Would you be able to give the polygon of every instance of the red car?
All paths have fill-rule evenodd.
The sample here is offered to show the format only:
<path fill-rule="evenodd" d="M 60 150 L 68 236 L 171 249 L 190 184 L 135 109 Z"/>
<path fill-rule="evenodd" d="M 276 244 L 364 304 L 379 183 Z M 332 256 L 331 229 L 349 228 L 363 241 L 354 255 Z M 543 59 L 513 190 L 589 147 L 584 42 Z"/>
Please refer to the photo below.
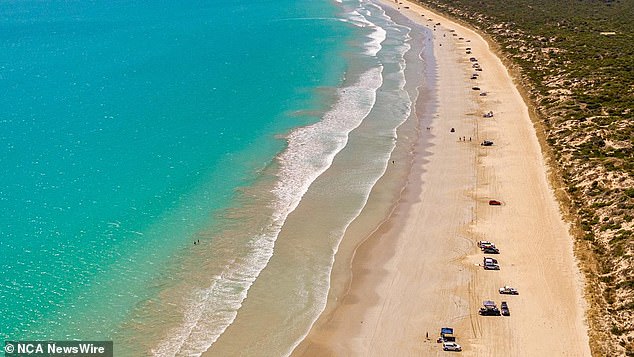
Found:
<path fill-rule="evenodd" d="M 494 200 L 489 200 L 489 205 L 493 205 L 498 206 L 502 204 L 500 201 Z"/>

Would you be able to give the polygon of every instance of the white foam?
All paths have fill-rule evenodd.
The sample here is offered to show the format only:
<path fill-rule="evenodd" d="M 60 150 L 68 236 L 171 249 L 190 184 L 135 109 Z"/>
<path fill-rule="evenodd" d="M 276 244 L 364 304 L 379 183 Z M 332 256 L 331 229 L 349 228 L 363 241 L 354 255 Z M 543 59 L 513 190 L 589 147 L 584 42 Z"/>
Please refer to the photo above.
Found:
<path fill-rule="evenodd" d="M 365 54 L 372 56 L 376 56 L 381 49 L 382 48 L 381 44 L 386 38 L 387 33 L 384 29 L 369 21 L 366 16 L 370 14 L 364 11 L 361 12 L 367 13 L 365 15 L 360 12 L 360 9 L 355 9 L 346 14 L 348 22 L 358 27 L 370 28 L 373 30 L 368 36 L 369 40 L 366 44 L 366 50 Z"/>
<path fill-rule="evenodd" d="M 372 189 L 376 183 L 385 173 L 387 169 L 390 155 L 396 146 L 396 141 L 389 152 L 386 152 L 384 157 L 376 159 L 384 163 L 382 170 L 368 185 L 365 185 L 364 200 L 355 213 L 342 229 L 342 233 L 335 246 L 331 258 L 331 263 L 328 267 L 326 275 L 326 291 L 330 286 L 330 277 L 336 254 L 344 234 L 352 223 L 359 215 L 367 203 Z M 381 13 L 373 16 L 381 17 L 389 22 L 391 27 L 404 29 L 408 30 L 403 37 L 404 43 L 398 47 L 399 65 L 400 70 L 392 75 L 397 76 L 398 82 L 398 90 L 403 92 L 403 94 L 409 98 L 409 94 L 404 90 L 406 82 L 405 73 L 405 69 L 406 65 L 404 55 L 412 47 L 406 42 L 411 39 L 408 27 L 398 25 L 387 15 L 383 9 L 370 3 L 364 3 L 368 8 L 373 7 Z M 320 305 L 315 307 L 315 317 L 303 336 L 296 340 L 294 345 L 286 352 L 285 356 L 289 356 L 307 335 L 319 316 L 325 310 L 327 299 L 327 293 L 325 293 L 323 299 L 315 304 Z M 411 97 L 408 102 L 410 103 L 403 114 L 403 120 L 391 130 L 395 140 L 397 137 L 397 130 L 407 119 L 411 113 Z M 388 35 L 386 30 L 385 35 Z M 368 16 L 370 14 L 368 9 Z"/>
<path fill-rule="evenodd" d="M 340 100 L 324 117 L 321 121 L 309 126 L 297 129 L 288 136 L 288 147 L 279 158 L 281 165 L 279 182 L 274 191 L 279 200 L 279 212 L 287 212 L 283 216 L 294 210 L 303 195 L 314 180 L 330 166 L 336 154 L 345 147 L 350 132 L 360 124 L 370 111 L 376 98 L 376 91 L 382 83 L 381 68 L 373 68 L 361 76 L 357 85 L 340 90 Z"/>
<path fill-rule="evenodd" d="M 273 207 L 275 212 L 268 225 L 259 236 L 253 237 L 250 242 L 247 255 L 228 264 L 220 275 L 212 277 L 208 286 L 195 291 L 188 296 L 182 323 L 168 332 L 158 346 L 151 351 L 155 356 L 200 355 L 210 347 L 234 321 L 250 287 L 268 263 L 273 254 L 275 242 L 287 217 L 298 205 L 312 183 L 330 167 L 335 157 L 347 144 L 349 133 L 361 124 L 363 120 L 370 112 L 376 101 L 376 92 L 383 82 L 382 67 L 372 69 L 361 75 L 358 82 L 350 87 L 339 89 L 339 100 L 320 122 L 294 130 L 287 136 L 288 146 L 279 157 L 279 179 L 273 191 L 276 198 Z M 371 28 L 365 54 L 375 57 L 379 52 L 387 36 L 387 31 L 366 18 L 370 13 L 360 7 L 348 13 L 346 21 L 357 26 Z M 325 300 L 314 307 L 317 315 L 325 306 Z M 331 265 L 327 270 L 325 280 L 329 279 Z M 373 185 L 368 185 L 365 201 Z M 332 260 L 338 248 L 338 243 L 334 248 Z M 387 152 L 384 170 L 387 168 Z M 356 214 L 361 212 L 364 203 Z M 293 346 L 288 353 L 292 351 L 297 346 Z M 405 84 L 404 77 L 400 86 Z"/>
<path fill-rule="evenodd" d="M 322 120 L 312 125 L 296 129 L 287 136 L 288 145 L 286 149 L 278 158 L 280 166 L 279 179 L 273 191 L 276 199 L 274 203 L 275 212 L 264 232 L 250 241 L 247 256 L 237 260 L 226 266 L 222 274 L 214 277 L 207 287 L 196 291 L 191 295 L 180 326 L 170 330 L 156 348 L 151 351 L 155 356 L 171 356 L 176 354 L 199 355 L 208 349 L 234 320 L 250 287 L 267 264 L 272 255 L 275 241 L 288 215 L 296 208 L 313 181 L 329 167 L 337 153 L 345 147 L 350 132 L 359 125 L 368 114 L 374 104 L 377 90 L 382 85 L 381 68 L 374 68 L 362 75 L 358 83 L 350 87 L 338 90 L 340 99 Z"/>

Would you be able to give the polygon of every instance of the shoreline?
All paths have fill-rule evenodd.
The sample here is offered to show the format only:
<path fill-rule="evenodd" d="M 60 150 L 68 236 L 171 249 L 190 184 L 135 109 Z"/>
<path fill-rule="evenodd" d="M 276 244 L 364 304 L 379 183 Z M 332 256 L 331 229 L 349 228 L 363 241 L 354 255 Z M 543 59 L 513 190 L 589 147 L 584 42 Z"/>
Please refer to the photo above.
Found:
<path fill-rule="evenodd" d="M 431 132 L 421 131 L 421 136 L 429 136 L 431 147 L 417 146 L 410 174 L 400 200 L 378 230 L 357 245 L 348 264 L 339 261 L 339 269 L 333 269 L 333 281 L 349 278 L 342 289 L 333 289 L 326 308 L 305 339 L 294 352 L 294 356 L 352 355 L 423 354 L 443 353 L 434 340 L 442 326 L 453 326 L 466 354 L 521 355 L 590 355 L 582 277 L 573 254 L 573 242 L 547 177 L 548 172 L 527 107 L 507 70 L 482 37 L 467 28 L 409 1 L 398 10 L 393 2 L 381 1 L 382 7 L 391 7 L 416 22 L 433 30 L 434 54 L 438 78 L 437 105 Z M 503 252 L 499 256 L 501 271 L 484 271 L 478 265 L 483 257 L 474 244 L 480 239 L 494 241 Z M 482 300 L 509 301 L 511 317 L 483 317 L 476 314 Z M 470 55 L 476 57 L 484 69 L 477 83 L 481 90 L 472 90 Z M 520 290 L 520 296 L 497 295 L 497 288 L 508 282 Z M 502 199 L 503 206 L 494 208 L 487 205 L 488 199 Z M 477 144 L 484 139 L 495 141 L 494 147 L 484 148 Z M 494 110 L 495 118 L 483 119 L 482 114 Z M 465 47 L 473 47 L 472 55 L 465 54 Z M 450 134 L 449 128 L 456 128 L 456 134 Z"/>

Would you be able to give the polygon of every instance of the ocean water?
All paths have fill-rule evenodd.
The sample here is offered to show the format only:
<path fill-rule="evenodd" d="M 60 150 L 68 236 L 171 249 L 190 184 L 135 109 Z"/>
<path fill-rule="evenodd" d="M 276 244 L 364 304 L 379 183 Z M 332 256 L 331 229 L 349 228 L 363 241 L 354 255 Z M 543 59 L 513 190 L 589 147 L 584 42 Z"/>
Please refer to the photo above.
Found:
<path fill-rule="evenodd" d="M 53 339 L 114 340 L 117 355 L 234 355 L 287 355 L 297 345 L 325 306 L 333 259 L 347 227 L 363 209 L 372 189 L 386 170 L 398 139 L 397 130 L 407 119 L 417 120 L 413 109 L 419 85 L 406 82 L 406 71 L 421 74 L 425 63 L 419 62 L 422 43 L 412 44 L 411 27 L 397 24 L 378 5 L 365 1 L 266 0 L 258 1 L 177 1 L 166 4 L 149 1 L 46 1 L 3 1 L 0 25 L 0 171 L 0 338 L 5 339 Z"/>

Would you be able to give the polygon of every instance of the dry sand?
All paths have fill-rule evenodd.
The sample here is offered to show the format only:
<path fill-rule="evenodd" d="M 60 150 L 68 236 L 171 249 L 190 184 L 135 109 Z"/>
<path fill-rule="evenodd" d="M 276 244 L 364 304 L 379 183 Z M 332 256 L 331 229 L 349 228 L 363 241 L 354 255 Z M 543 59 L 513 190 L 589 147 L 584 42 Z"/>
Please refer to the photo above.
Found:
<path fill-rule="evenodd" d="M 410 187 L 386 224 L 356 250 L 349 289 L 331 300 L 328 307 L 294 355 L 303 356 L 429 356 L 445 353 L 435 341 L 442 326 L 454 327 L 464 355 L 487 356 L 590 356 L 584 312 L 583 284 L 573 253 L 572 240 L 546 176 L 547 170 L 527 108 L 507 70 L 482 38 L 474 32 L 407 1 L 399 7 L 402 13 L 434 29 L 434 53 L 438 68 L 438 108 L 430 131 L 423 129 L 422 135 L 430 136 L 429 157 L 415 160 L 410 183 L 421 187 Z M 480 265 L 483 255 L 475 244 L 479 240 L 491 240 L 500 248 L 500 271 L 485 271 Z M 487 299 L 509 302 L 510 317 L 479 317 L 478 308 Z M 517 287 L 519 296 L 499 295 L 497 289 L 506 284 Z M 475 72 L 468 57 L 476 57 L 484 71 Z M 502 200 L 503 206 L 488 206 L 488 199 Z M 490 148 L 479 144 L 484 139 L 495 141 Z M 487 111 L 494 111 L 494 118 L 482 118 Z M 480 73 L 479 79 L 470 80 L 471 73 Z M 472 54 L 466 54 L 466 47 L 472 48 Z M 396 6 L 387 1 L 384 6 Z"/>

